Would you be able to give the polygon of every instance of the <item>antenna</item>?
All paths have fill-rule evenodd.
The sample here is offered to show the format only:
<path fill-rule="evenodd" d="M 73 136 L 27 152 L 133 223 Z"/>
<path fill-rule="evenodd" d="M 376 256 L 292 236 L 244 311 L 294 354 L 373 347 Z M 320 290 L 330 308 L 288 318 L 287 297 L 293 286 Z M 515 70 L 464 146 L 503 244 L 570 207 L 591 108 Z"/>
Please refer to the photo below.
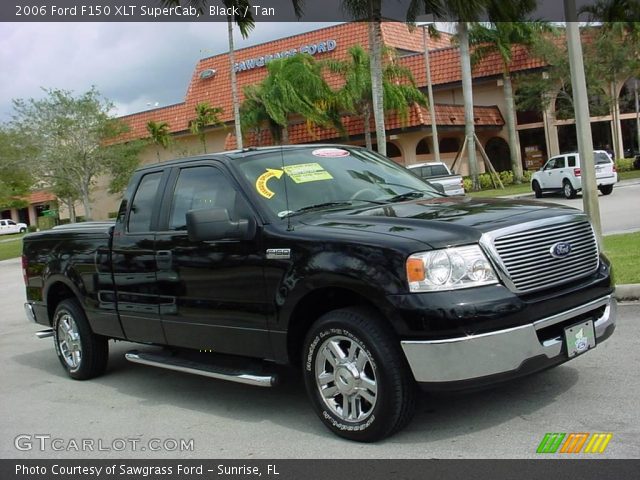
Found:
<path fill-rule="evenodd" d="M 285 170 L 285 164 L 282 144 L 280 145 L 281 161 L 281 166 L 283 173 L 284 190 L 285 198 L 285 206 L 287 213 L 287 231 L 293 231 L 293 228 L 291 224 L 291 215 L 289 215 L 290 208 L 289 207 L 289 202 L 287 184 L 287 179 L 286 181 L 287 176 Z"/>

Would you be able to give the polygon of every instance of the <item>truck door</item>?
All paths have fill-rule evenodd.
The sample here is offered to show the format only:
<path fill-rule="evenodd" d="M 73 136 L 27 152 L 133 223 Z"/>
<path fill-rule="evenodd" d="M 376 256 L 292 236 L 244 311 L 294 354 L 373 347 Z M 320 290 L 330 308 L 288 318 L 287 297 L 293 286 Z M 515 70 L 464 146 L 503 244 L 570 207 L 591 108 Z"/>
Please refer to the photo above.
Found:
<path fill-rule="evenodd" d="M 258 247 L 259 239 L 206 242 L 193 242 L 188 239 L 186 224 L 186 211 L 205 208 L 222 207 L 227 209 L 232 220 L 254 216 L 242 193 L 231 178 L 219 167 L 210 163 L 176 168 L 168 184 L 163 205 L 164 216 L 156 240 L 157 275 L 161 301 L 160 308 L 164 330 L 169 344 L 188 348 L 258 357 L 272 357 L 266 319 L 267 308 L 263 274 L 262 256 Z"/>
<path fill-rule="evenodd" d="M 162 328 L 160 316 L 155 254 L 155 230 L 163 186 L 166 182 L 161 171 L 147 172 L 140 176 L 137 181 L 133 181 L 134 191 L 125 198 L 131 199 L 130 203 L 123 202 L 114 231 L 112 250 L 112 268 L 117 308 L 122 326 L 127 339 L 140 342 L 165 344 L 166 340 Z"/>

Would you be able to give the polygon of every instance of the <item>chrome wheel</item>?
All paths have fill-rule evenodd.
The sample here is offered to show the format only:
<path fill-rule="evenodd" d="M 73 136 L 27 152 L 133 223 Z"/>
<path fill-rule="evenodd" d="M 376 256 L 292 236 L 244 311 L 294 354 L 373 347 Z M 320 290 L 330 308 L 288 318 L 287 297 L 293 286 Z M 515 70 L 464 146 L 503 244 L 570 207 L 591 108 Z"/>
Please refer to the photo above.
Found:
<path fill-rule="evenodd" d="M 341 419 L 347 422 L 359 422 L 370 416 L 376 404 L 378 389 L 376 378 L 375 364 L 361 344 L 352 338 L 337 335 L 329 338 L 323 342 L 318 351 L 315 361 L 315 373 L 316 383 L 322 399 L 328 408 Z"/>
<path fill-rule="evenodd" d="M 57 339 L 59 350 L 66 364 L 71 370 L 75 370 L 79 368 L 82 360 L 82 347 L 78 328 L 72 316 L 67 313 L 63 313 L 59 319 L 57 327 Z"/>

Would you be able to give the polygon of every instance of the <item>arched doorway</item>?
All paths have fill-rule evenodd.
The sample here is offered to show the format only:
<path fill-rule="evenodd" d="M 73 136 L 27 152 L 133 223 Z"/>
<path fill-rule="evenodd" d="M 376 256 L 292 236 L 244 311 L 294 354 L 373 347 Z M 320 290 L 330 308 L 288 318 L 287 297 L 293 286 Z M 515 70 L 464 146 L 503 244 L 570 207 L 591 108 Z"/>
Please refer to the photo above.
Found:
<path fill-rule="evenodd" d="M 502 137 L 492 137 L 487 142 L 485 146 L 485 150 L 494 168 L 498 171 L 502 171 L 511 170 L 510 153 L 510 148 L 507 142 Z"/>

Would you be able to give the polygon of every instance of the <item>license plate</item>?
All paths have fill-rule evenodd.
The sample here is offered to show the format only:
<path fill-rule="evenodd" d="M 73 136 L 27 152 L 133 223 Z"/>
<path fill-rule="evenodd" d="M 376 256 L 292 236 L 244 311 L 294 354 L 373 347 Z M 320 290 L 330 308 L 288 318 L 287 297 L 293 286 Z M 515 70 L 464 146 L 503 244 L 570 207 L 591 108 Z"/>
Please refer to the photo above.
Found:
<path fill-rule="evenodd" d="M 565 328 L 565 340 L 567 347 L 568 357 L 571 358 L 581 354 L 592 348 L 596 345 L 593 320 L 588 320 L 572 326 Z"/>

